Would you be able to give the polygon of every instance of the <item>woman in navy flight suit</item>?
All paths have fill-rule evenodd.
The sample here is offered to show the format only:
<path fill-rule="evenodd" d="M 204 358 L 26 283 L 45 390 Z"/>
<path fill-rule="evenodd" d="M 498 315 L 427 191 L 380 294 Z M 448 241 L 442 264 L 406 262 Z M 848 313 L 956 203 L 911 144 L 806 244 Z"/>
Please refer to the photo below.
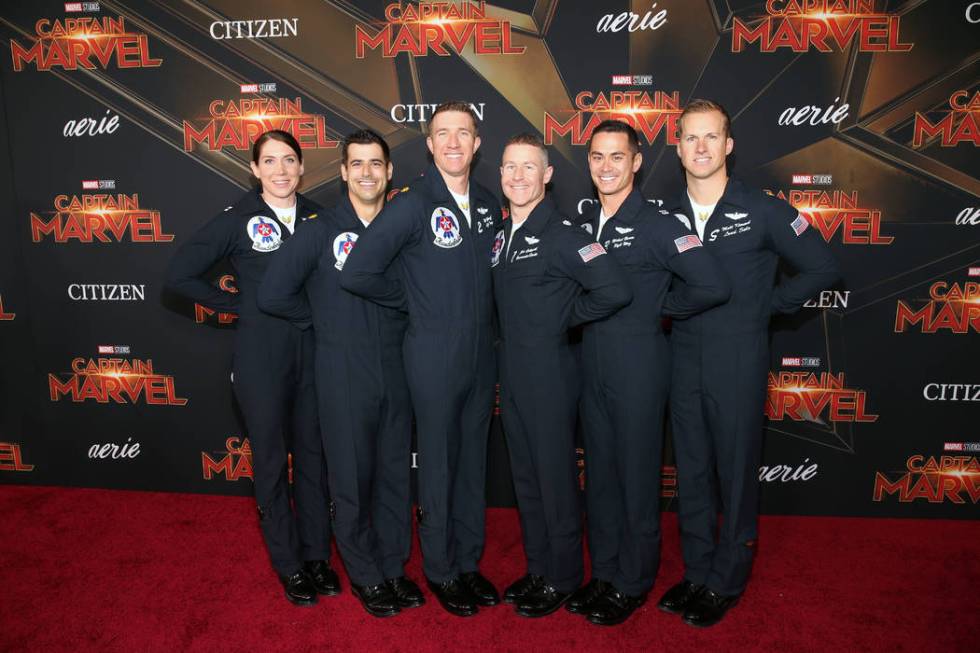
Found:
<path fill-rule="evenodd" d="M 299 143 L 287 132 L 275 130 L 262 134 L 253 145 L 251 169 L 260 184 L 207 223 L 180 247 L 169 267 L 167 288 L 211 309 L 238 313 L 234 352 L 233 382 L 252 450 L 253 478 L 260 523 L 273 567 L 282 581 L 287 599 L 298 605 L 314 605 L 318 594 L 333 595 L 339 592 L 338 578 L 328 564 L 330 533 L 325 461 L 319 434 L 313 380 L 313 336 L 309 325 L 299 325 L 262 313 L 257 306 L 257 290 L 270 261 L 277 255 L 284 240 L 304 237 L 303 222 L 317 213 L 319 207 L 296 192 L 303 172 L 302 153 Z M 204 276 L 218 261 L 228 259 L 236 271 L 237 295 L 214 287 Z M 286 452 L 293 453 L 295 514 L 291 506 Z"/>

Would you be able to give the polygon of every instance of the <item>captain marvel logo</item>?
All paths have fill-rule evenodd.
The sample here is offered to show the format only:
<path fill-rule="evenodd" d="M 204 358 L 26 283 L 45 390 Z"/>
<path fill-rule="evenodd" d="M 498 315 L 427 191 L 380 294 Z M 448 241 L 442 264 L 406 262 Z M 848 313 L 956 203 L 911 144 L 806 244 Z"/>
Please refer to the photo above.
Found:
<path fill-rule="evenodd" d="M 457 218 L 449 209 L 442 207 L 436 208 L 431 217 L 431 227 L 435 236 L 434 244 L 443 248 L 451 248 L 455 247 L 461 243 L 462 239 Z"/>
<path fill-rule="evenodd" d="M 268 252 L 273 251 L 279 248 L 281 244 L 281 233 L 278 226 L 269 218 L 262 216 L 254 216 L 247 224 L 246 231 L 253 244 L 252 249 L 261 252 Z"/>
<path fill-rule="evenodd" d="M 333 243 L 333 251 L 336 261 L 334 267 L 341 271 L 348 256 L 353 249 L 358 236 L 355 232 L 343 232 L 336 237 Z"/>
<path fill-rule="evenodd" d="M 499 262 L 501 254 L 504 248 L 505 240 L 505 234 L 504 230 L 499 230 L 496 234 L 491 253 L 491 267 L 495 267 Z"/>

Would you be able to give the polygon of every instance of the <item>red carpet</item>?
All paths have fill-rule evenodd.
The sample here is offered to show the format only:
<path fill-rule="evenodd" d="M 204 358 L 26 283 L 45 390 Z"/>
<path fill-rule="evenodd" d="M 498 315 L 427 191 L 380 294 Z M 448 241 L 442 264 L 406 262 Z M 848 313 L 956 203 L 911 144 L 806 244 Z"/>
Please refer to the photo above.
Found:
<path fill-rule="evenodd" d="M 718 627 L 698 631 L 657 610 L 652 600 L 621 627 L 599 628 L 563 611 L 538 621 L 519 618 L 508 605 L 482 610 L 476 618 L 460 619 L 445 614 L 428 593 L 428 605 L 382 621 L 367 616 L 345 585 L 343 594 L 307 609 L 288 604 L 266 560 L 251 499 L 181 494 L 0 486 L 0 651 L 438 651 L 442 650 L 555 651 L 971 651 L 980 650 L 980 522 L 786 517 L 764 517 L 761 524 L 760 550 L 752 582 L 741 602 Z M 484 573 L 501 587 L 524 572 L 516 510 L 494 509 L 488 515 Z M 664 555 L 653 598 L 681 575 L 675 515 L 664 516 Z M 410 577 L 422 581 L 417 546 L 409 568 Z"/>

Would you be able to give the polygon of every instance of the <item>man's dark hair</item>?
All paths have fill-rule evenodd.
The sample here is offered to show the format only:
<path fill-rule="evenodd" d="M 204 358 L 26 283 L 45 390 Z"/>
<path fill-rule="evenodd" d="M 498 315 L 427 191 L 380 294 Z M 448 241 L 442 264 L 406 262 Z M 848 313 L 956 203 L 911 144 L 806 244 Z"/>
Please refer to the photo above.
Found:
<path fill-rule="evenodd" d="M 341 152 L 342 156 L 342 164 L 346 165 L 348 161 L 348 150 L 350 145 L 355 144 L 364 145 L 377 144 L 381 147 L 385 164 L 390 163 L 390 152 L 389 147 L 385 140 L 377 133 L 369 129 L 363 129 L 354 132 L 348 135 L 343 139 Z"/>
<path fill-rule="evenodd" d="M 589 139 L 587 145 L 587 151 L 591 151 L 592 142 L 596 134 L 601 133 L 621 133 L 626 134 L 631 152 L 635 155 L 639 152 L 640 147 L 638 135 L 635 129 L 627 123 L 620 120 L 609 119 L 601 122 L 596 126 Z"/>

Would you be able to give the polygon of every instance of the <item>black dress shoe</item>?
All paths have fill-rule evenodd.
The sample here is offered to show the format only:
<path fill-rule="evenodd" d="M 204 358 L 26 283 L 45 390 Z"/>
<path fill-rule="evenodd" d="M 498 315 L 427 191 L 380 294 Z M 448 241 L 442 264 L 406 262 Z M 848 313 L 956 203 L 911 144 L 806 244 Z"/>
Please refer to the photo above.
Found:
<path fill-rule="evenodd" d="M 386 580 L 385 582 L 397 600 L 399 608 L 411 608 L 423 606 L 425 602 L 424 597 L 418 585 L 411 580 L 404 576 Z"/>
<path fill-rule="evenodd" d="M 462 617 L 474 616 L 478 611 L 476 600 L 468 587 L 464 586 L 458 578 L 454 578 L 442 583 L 437 583 L 427 580 L 428 587 L 435 595 L 444 609 L 451 614 Z"/>
<path fill-rule="evenodd" d="M 500 597 L 494 585 L 477 571 L 460 574 L 459 579 L 471 592 L 480 606 L 492 606 L 497 605 L 500 601 Z"/>
<path fill-rule="evenodd" d="M 331 569 L 328 562 L 323 560 L 317 560 L 304 562 L 304 570 L 311 581 L 317 593 L 326 596 L 333 596 L 340 593 L 341 588 L 338 576 L 335 571 Z"/>
<path fill-rule="evenodd" d="M 282 583 L 285 591 L 286 598 L 295 605 L 302 606 L 311 606 L 317 603 L 317 592 L 312 582 L 302 569 L 290 575 L 279 577 Z"/>
<path fill-rule="evenodd" d="M 516 603 L 535 588 L 545 582 L 542 576 L 531 574 L 527 574 L 506 588 L 503 597 L 504 603 Z"/>
<path fill-rule="evenodd" d="M 351 583 L 351 591 L 360 601 L 365 610 L 373 616 L 381 618 L 392 616 L 400 612 L 398 600 L 389 586 L 385 583 L 369 586 L 362 586 Z"/>
<path fill-rule="evenodd" d="M 666 591 L 663 595 L 658 603 L 658 608 L 663 611 L 673 614 L 682 614 L 696 597 L 704 589 L 702 585 L 697 585 L 685 579 Z"/>
<path fill-rule="evenodd" d="M 723 596 L 709 589 L 705 588 L 691 603 L 683 613 L 683 622 L 696 627 L 708 627 L 717 623 L 723 618 L 727 611 L 738 603 L 740 595 L 730 596 Z"/>
<path fill-rule="evenodd" d="M 612 585 L 606 581 L 592 578 L 586 585 L 580 588 L 573 593 L 565 605 L 565 609 L 570 612 L 577 614 L 588 614 L 591 610 L 592 605 L 602 596 L 606 593 L 612 590 Z"/>
<path fill-rule="evenodd" d="M 613 588 L 592 605 L 592 609 L 586 618 L 590 622 L 597 625 L 608 626 L 617 625 L 627 620 L 635 610 L 644 604 L 646 600 L 646 594 L 631 596 Z"/>
<path fill-rule="evenodd" d="M 554 612 L 570 598 L 572 592 L 561 592 L 548 582 L 535 587 L 519 601 L 515 610 L 518 615 L 533 618 L 546 616 Z"/>

